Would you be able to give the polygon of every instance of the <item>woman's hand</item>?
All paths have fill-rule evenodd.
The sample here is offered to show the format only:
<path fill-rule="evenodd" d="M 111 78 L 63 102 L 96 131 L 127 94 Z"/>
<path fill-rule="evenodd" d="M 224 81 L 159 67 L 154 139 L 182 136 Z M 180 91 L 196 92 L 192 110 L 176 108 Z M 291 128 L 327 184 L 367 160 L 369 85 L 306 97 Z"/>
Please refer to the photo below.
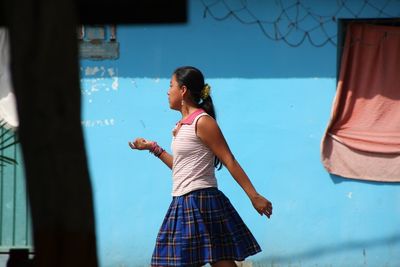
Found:
<path fill-rule="evenodd" d="M 128 142 L 129 146 L 133 149 L 140 150 L 150 150 L 152 146 L 153 142 L 151 141 L 149 141 L 143 138 L 137 138 L 132 142 Z"/>
<path fill-rule="evenodd" d="M 153 154 L 163 161 L 170 169 L 172 169 L 173 161 L 173 157 L 160 147 L 158 146 L 156 142 L 147 140 L 143 138 L 137 138 L 133 141 L 128 142 L 128 145 L 134 150 L 148 150 Z"/>
<path fill-rule="evenodd" d="M 260 215 L 266 215 L 269 219 L 272 214 L 272 203 L 261 195 L 258 194 L 251 198 L 251 201 L 254 207 Z"/>

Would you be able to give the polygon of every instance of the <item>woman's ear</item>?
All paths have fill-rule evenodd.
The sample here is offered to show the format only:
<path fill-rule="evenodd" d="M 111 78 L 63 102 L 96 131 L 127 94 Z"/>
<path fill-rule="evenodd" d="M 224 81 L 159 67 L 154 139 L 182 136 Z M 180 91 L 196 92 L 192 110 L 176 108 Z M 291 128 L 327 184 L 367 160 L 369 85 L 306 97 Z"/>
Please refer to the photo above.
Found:
<path fill-rule="evenodd" d="M 184 85 L 182 85 L 181 88 L 181 93 L 182 97 L 186 96 L 188 94 L 188 90 L 186 86 Z"/>

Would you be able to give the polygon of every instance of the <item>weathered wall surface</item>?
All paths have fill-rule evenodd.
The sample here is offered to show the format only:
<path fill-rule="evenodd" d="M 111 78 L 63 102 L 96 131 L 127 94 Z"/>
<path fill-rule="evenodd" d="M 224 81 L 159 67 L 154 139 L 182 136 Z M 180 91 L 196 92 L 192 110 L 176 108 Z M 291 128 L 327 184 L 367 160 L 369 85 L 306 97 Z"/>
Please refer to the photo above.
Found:
<path fill-rule="evenodd" d="M 329 119 L 331 104 L 335 93 L 337 47 L 329 43 L 319 49 L 306 42 L 294 49 L 283 42 L 269 41 L 256 25 L 243 25 L 233 18 L 218 22 L 208 16 L 203 18 L 204 7 L 200 1 L 190 1 L 189 21 L 186 25 L 158 26 L 139 25 L 118 27 L 117 40 L 120 44 L 120 59 L 111 61 L 81 61 L 83 122 L 95 197 L 99 253 L 102 266 L 148 266 L 157 232 L 170 201 L 171 173 L 161 162 L 148 153 L 129 150 L 127 142 L 139 136 L 154 140 L 170 151 L 171 130 L 180 115 L 168 109 L 167 92 L 171 73 L 179 65 L 193 65 L 202 69 L 211 87 L 219 123 L 232 150 L 260 192 L 270 198 L 274 205 L 274 214 L 270 221 L 261 217 L 253 209 L 245 194 L 224 169 L 217 173 L 220 187 L 231 200 L 262 246 L 263 252 L 247 260 L 255 266 L 400 266 L 400 201 L 399 184 L 369 183 L 332 176 L 324 170 L 320 161 L 320 141 Z M 329 14 L 336 1 L 322 4 L 318 1 L 307 1 L 306 5 L 323 14 Z M 248 1 L 259 14 L 276 6 L 271 1 Z M 327 30 L 336 33 L 338 24 L 332 23 Z M 373 10 L 366 10 L 365 16 L 376 16 Z M 324 38 L 313 32 L 316 40 Z"/>

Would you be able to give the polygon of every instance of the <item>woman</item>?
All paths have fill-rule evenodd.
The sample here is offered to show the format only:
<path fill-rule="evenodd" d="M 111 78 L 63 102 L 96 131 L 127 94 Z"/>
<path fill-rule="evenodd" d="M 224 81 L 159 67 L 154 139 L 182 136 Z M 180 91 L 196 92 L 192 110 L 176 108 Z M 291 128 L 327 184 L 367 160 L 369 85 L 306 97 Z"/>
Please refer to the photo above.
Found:
<path fill-rule="evenodd" d="M 257 192 L 246 174 L 232 154 L 216 121 L 213 103 L 210 94 L 210 86 L 204 83 L 204 77 L 200 70 L 186 65 L 175 70 L 172 76 L 168 93 L 169 107 L 182 113 L 182 117 L 173 130 L 172 155 L 168 153 L 155 142 L 139 138 L 129 144 L 132 149 L 143 150 L 148 150 L 163 161 L 173 172 L 172 202 L 158 234 L 156 244 L 151 262 L 152 266 L 201 266 L 208 263 L 215 267 L 236 266 L 235 261 L 240 261 L 261 251 L 257 242 L 225 195 L 217 189 L 217 184 L 214 168 L 220 169 L 223 164 L 249 197 L 254 207 L 260 215 L 265 215 L 269 218 L 272 214 L 272 203 Z"/>

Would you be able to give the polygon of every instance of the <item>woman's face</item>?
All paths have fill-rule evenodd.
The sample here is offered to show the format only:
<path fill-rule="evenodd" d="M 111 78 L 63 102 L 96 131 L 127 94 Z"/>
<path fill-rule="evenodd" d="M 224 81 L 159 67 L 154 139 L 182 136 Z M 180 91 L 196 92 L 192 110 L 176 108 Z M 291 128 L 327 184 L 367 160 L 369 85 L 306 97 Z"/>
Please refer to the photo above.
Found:
<path fill-rule="evenodd" d="M 168 97 L 170 108 L 176 110 L 180 110 L 182 101 L 182 92 L 181 88 L 178 83 L 174 74 L 171 78 L 170 82 L 170 86 L 168 92 Z"/>

